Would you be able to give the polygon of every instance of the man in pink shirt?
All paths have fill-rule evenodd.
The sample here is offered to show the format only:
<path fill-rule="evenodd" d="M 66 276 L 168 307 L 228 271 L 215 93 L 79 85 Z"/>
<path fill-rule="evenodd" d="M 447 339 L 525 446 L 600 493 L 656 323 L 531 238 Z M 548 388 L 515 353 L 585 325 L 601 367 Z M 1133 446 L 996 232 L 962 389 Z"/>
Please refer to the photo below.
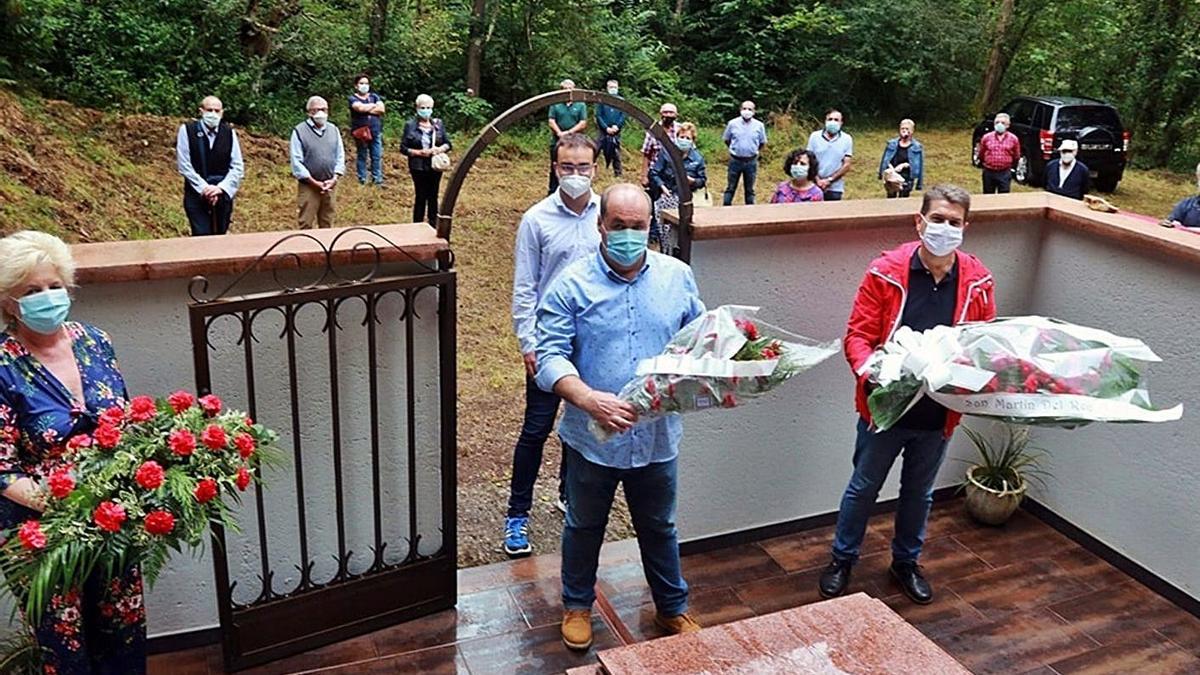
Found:
<path fill-rule="evenodd" d="M 983 168 L 982 172 L 983 194 L 1007 193 L 1011 191 L 1011 172 L 1016 167 L 1021 155 L 1020 142 L 1016 136 L 1007 130 L 1011 123 L 1009 114 L 1001 112 L 996 115 L 994 123 L 995 133 L 987 133 L 980 139 L 977 150 Z"/>

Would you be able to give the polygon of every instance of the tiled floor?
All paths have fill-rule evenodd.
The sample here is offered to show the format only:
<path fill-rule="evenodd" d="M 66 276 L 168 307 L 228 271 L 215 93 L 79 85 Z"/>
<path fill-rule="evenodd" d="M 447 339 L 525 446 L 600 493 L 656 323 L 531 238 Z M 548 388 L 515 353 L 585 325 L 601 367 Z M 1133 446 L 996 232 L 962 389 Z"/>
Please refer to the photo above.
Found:
<path fill-rule="evenodd" d="M 959 500 L 935 507 L 922 560 L 937 595 L 934 603 L 922 607 L 909 602 L 887 576 L 890 516 L 873 518 L 850 589 L 880 598 L 975 673 L 1191 673 L 1200 673 L 1200 621 L 1142 586 L 1023 511 L 1002 529 L 977 526 L 965 517 Z M 319 672 L 328 675 L 368 673 L 555 673 L 596 661 L 595 650 L 620 645 L 622 638 L 640 640 L 659 636 L 634 541 L 624 541 L 604 547 L 598 588 L 616 614 L 612 627 L 596 616 L 596 647 L 584 656 L 571 653 L 560 644 L 557 623 L 560 617 L 557 555 L 460 571 L 458 608 L 247 671 L 251 673 Z M 684 558 L 685 575 L 692 587 L 692 611 L 703 625 L 723 623 L 817 601 L 816 583 L 832 536 L 831 527 Z M 217 647 L 151 657 L 151 672 L 175 675 L 207 675 L 222 672 Z"/>

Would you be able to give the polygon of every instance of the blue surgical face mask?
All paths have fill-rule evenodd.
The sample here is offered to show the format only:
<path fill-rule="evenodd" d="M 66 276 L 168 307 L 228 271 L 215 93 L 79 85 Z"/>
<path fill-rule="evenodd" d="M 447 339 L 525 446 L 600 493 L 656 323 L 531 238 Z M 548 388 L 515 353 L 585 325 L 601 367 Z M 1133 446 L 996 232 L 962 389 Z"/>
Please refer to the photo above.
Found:
<path fill-rule="evenodd" d="M 623 267 L 630 267 L 636 264 L 647 251 L 649 230 L 629 229 L 618 230 L 608 231 L 605 246 L 609 258 Z"/>
<path fill-rule="evenodd" d="M 430 108 L 422 107 L 417 110 L 418 115 L 423 119 L 429 119 L 432 115 L 433 110 Z"/>
<path fill-rule="evenodd" d="M 807 178 L 809 171 L 809 165 L 806 163 L 799 163 L 791 165 L 790 169 L 790 175 L 796 180 Z"/>
<path fill-rule="evenodd" d="M 841 128 L 841 123 L 837 121 L 827 120 L 825 123 L 825 129 L 827 133 L 831 135 L 835 135 L 839 133 Z"/>
<path fill-rule="evenodd" d="M 35 332 L 43 334 L 53 334 L 62 326 L 68 316 L 71 304 L 70 296 L 64 288 L 53 288 L 22 297 L 17 299 L 20 314 L 19 321 Z"/>
<path fill-rule="evenodd" d="M 1007 125 L 1001 122 L 995 122 L 994 127 L 995 131 L 999 134 L 1003 134 L 1007 129 Z"/>
<path fill-rule="evenodd" d="M 675 142 L 676 146 L 685 154 L 689 152 L 694 146 L 692 140 L 688 138 L 678 138 Z"/>

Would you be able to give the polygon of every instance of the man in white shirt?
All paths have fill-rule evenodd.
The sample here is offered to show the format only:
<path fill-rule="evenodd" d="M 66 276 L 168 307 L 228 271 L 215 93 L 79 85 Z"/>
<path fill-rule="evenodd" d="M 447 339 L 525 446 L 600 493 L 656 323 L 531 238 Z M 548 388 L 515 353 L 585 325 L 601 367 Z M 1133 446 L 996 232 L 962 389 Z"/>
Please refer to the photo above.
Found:
<path fill-rule="evenodd" d="M 223 119 L 223 104 L 216 96 L 206 96 L 199 107 L 199 118 L 181 125 L 178 131 L 176 145 L 178 172 L 184 177 L 184 208 L 194 236 L 221 234 L 228 232 L 232 211 L 232 203 L 244 174 L 244 164 L 237 134 Z"/>

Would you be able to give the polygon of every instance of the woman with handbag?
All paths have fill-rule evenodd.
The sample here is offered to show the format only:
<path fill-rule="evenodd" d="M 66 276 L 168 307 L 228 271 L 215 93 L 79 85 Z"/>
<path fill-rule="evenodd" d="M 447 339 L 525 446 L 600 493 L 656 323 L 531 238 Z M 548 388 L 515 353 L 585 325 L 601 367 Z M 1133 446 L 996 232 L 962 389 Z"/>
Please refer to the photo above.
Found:
<path fill-rule="evenodd" d="M 385 112 L 385 105 L 382 97 L 371 90 L 369 76 L 364 73 L 356 76 L 354 80 L 355 91 L 349 96 L 349 101 L 351 124 L 351 134 L 355 141 L 357 150 L 357 177 L 361 186 L 367 184 L 367 168 L 368 156 L 370 160 L 371 177 L 376 185 L 382 186 L 383 182 L 382 157 L 383 143 L 382 117 Z"/>
<path fill-rule="evenodd" d="M 678 237 L 673 237 L 668 224 L 661 220 L 660 211 L 679 207 L 678 187 L 673 164 L 667 152 L 660 152 L 649 170 L 650 192 L 654 202 L 652 229 L 657 229 L 661 252 L 673 254 Z M 692 192 L 694 206 L 707 201 L 706 179 L 706 164 L 704 158 L 695 145 L 697 129 L 694 124 L 687 122 L 679 125 L 675 140 L 676 145 L 683 156 L 683 162 L 687 180 Z"/>
<path fill-rule="evenodd" d="M 438 192 L 442 173 L 450 167 L 448 152 L 452 146 L 441 120 L 433 117 L 433 98 L 426 94 L 422 94 L 416 98 L 416 116 L 408 121 L 404 128 L 400 151 L 407 156 L 416 196 L 413 213 L 413 222 L 426 222 L 436 226 L 438 204 Z"/>

